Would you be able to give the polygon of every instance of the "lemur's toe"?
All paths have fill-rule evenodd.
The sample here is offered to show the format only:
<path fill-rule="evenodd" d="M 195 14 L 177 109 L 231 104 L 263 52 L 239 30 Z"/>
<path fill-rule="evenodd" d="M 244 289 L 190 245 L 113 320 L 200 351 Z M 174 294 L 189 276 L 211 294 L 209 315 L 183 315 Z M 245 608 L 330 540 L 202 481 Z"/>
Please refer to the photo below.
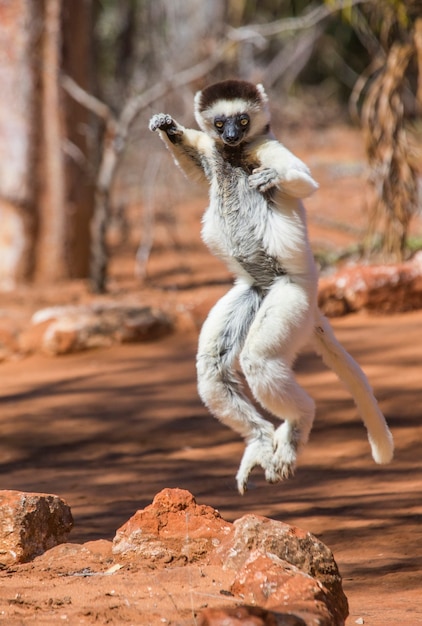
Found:
<path fill-rule="evenodd" d="M 243 495 L 246 492 L 249 475 L 256 466 L 261 466 L 265 472 L 270 472 L 270 475 L 273 476 L 272 472 L 273 444 L 273 432 L 269 427 L 267 436 L 262 435 L 258 438 L 254 439 L 248 443 L 245 449 L 237 475 L 237 484 L 239 492 Z"/>
<path fill-rule="evenodd" d="M 149 129 L 153 132 L 157 130 L 163 130 L 167 129 L 175 124 L 172 118 L 169 114 L 159 113 L 154 115 L 150 120 L 149 125 Z"/>
<path fill-rule="evenodd" d="M 237 476 L 237 487 L 240 494 L 240 495 L 244 495 L 246 493 L 247 489 L 248 477 L 239 477 L 239 473 Z"/>
<path fill-rule="evenodd" d="M 279 474 L 274 467 L 270 467 L 272 468 L 267 468 L 265 472 L 265 479 L 268 483 L 273 484 L 275 484 L 281 481 L 282 479 Z"/>

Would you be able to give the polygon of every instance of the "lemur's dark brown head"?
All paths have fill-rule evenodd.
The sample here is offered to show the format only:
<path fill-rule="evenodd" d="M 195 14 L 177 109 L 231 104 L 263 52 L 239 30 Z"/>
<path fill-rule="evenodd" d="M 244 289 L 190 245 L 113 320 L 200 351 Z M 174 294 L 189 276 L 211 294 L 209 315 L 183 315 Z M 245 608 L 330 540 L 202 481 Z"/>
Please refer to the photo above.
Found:
<path fill-rule="evenodd" d="M 255 85 L 246 81 L 236 80 L 226 80 L 209 86 L 197 93 L 194 100 L 196 121 L 202 130 L 217 140 L 231 146 L 235 146 L 254 137 L 267 133 L 269 129 L 268 99 L 262 85 Z"/>

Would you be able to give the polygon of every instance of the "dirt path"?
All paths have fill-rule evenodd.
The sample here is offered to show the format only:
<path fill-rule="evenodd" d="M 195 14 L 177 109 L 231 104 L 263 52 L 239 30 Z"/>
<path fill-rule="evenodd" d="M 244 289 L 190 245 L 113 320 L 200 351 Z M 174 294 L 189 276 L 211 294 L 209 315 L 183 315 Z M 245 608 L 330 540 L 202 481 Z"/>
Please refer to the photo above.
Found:
<path fill-rule="evenodd" d="M 100 538 L 111 539 L 116 529 L 138 508 L 145 506 L 163 487 L 180 487 L 190 490 L 200 502 L 215 506 L 229 521 L 251 511 L 309 529 L 332 548 L 344 578 L 344 588 L 350 602 L 350 625 L 362 617 L 369 626 L 422 623 L 422 516 L 421 489 L 422 393 L 420 378 L 422 312 L 385 318 L 352 316 L 333 322 L 339 337 L 363 365 L 372 382 L 396 439 L 396 456 L 392 465 L 381 468 L 372 463 L 365 433 L 346 392 L 313 354 L 305 354 L 298 363 L 298 377 L 317 400 L 318 415 L 310 442 L 302 456 L 295 478 L 279 486 L 267 486 L 257 470 L 251 490 L 243 498 L 236 493 L 234 478 L 243 447 L 238 438 L 209 416 L 196 395 L 194 363 L 196 333 L 180 333 L 155 343 L 121 347 L 55 359 L 40 356 L 2 365 L 1 432 L 0 448 L 2 488 L 55 493 L 68 500 L 76 520 L 71 540 L 78 543 Z M 34 593 L 40 582 L 40 572 L 34 571 Z M 25 588 L 30 595 L 30 573 Z"/>

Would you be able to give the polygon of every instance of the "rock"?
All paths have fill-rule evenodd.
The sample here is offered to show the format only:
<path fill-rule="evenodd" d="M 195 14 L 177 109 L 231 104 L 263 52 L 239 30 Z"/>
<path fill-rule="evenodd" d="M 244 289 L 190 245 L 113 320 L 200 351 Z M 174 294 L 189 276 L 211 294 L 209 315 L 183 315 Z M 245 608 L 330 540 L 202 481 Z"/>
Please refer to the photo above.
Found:
<path fill-rule="evenodd" d="M 328 277 L 321 278 L 319 282 L 319 305 L 325 314 L 329 316 L 336 316 L 358 311 L 362 309 L 385 313 L 401 312 L 419 309 L 422 307 L 422 250 L 409 261 L 393 265 L 362 265 L 346 268 Z"/>
<path fill-rule="evenodd" d="M 331 551 L 310 533 L 277 521 L 254 515 L 246 515 L 232 524 L 223 520 L 217 511 L 208 506 L 199 505 L 188 491 L 177 489 L 165 489 L 156 496 L 152 504 L 139 511 L 117 531 L 112 548 L 113 556 L 123 562 L 139 559 L 153 568 L 197 564 L 203 567 L 220 568 L 228 577 L 227 595 L 232 606 L 234 600 L 238 603 L 262 608 L 261 612 L 251 612 L 248 606 L 201 611 L 198 624 L 217 626 L 234 626 L 241 623 L 253 626 L 271 625 L 300 626 L 343 626 L 348 613 L 348 603 L 342 589 L 341 577 Z"/>
<path fill-rule="evenodd" d="M 167 334 L 173 330 L 173 323 L 168 316 L 159 309 L 147 307 L 136 309 L 127 309 L 125 313 L 122 317 L 121 323 L 115 333 L 115 337 L 119 342 L 126 343 L 148 341 L 156 339 Z"/>
<path fill-rule="evenodd" d="M 199 615 L 196 621 L 197 626 L 306 626 L 305 622 L 300 618 L 293 615 L 276 613 L 265 610 L 259 607 L 249 606 L 240 606 L 232 608 L 216 608 L 204 609 Z"/>
<path fill-rule="evenodd" d="M 243 579 L 247 580 L 252 590 L 251 577 L 256 576 L 264 591 L 258 593 L 257 588 L 252 592 L 262 596 L 258 602 L 266 608 L 284 604 L 284 589 L 290 586 L 286 581 L 293 580 L 299 591 L 299 596 L 295 601 L 301 599 L 306 602 L 316 600 L 322 595 L 329 610 L 328 618 L 331 613 L 336 621 L 325 621 L 326 624 L 342 624 L 348 613 L 348 602 L 342 588 L 341 576 L 331 550 L 310 533 L 284 523 L 255 515 L 247 515 L 233 522 L 233 532 L 215 550 L 222 562 L 223 567 L 232 569 L 237 573 L 233 583 L 235 592 L 240 594 Z M 280 585 L 274 584 L 279 576 Z M 294 598 L 289 591 L 290 599 Z M 259 579 L 265 573 L 265 578 Z M 267 598 L 264 603 L 265 594 Z"/>
<path fill-rule="evenodd" d="M 73 520 L 69 506 L 57 496 L 53 495 L 30 493 L 25 493 L 17 491 L 3 490 L 0 494 L 0 566 L 9 566 L 15 563 L 22 563 L 30 560 L 56 545 L 65 541 L 73 525 Z"/>
<path fill-rule="evenodd" d="M 123 558 L 135 558 L 148 559 L 152 566 L 162 563 L 178 565 L 208 559 L 210 553 L 231 530 L 231 524 L 224 521 L 216 510 L 206 505 L 198 505 L 190 492 L 182 489 L 164 489 L 154 499 L 152 504 L 144 509 L 137 511 L 133 517 L 118 530 L 113 541 L 113 554 Z"/>
<path fill-rule="evenodd" d="M 237 570 L 243 566 L 254 550 L 266 555 L 273 555 L 317 579 L 329 590 L 335 595 L 339 593 L 343 595 L 341 578 L 331 550 L 309 532 L 303 530 L 278 521 L 255 515 L 249 514 L 235 521 L 233 525 L 233 533 L 216 550 L 223 563 L 223 567 Z"/>
<path fill-rule="evenodd" d="M 89 306 L 74 306 L 52 307 L 37 311 L 32 318 L 32 326 L 21 334 L 20 345 L 22 351 L 29 352 L 39 349 L 50 355 L 61 355 L 98 347 L 105 347 L 118 343 L 137 342 L 153 340 L 165 335 L 173 330 L 173 322 L 165 313 L 158 309 L 151 307 L 136 307 L 96 304 Z"/>
<path fill-rule="evenodd" d="M 55 546 L 36 558 L 37 568 L 41 571 L 47 571 L 52 573 L 56 576 L 68 575 L 71 573 L 82 575 L 91 572 L 106 572 L 113 564 L 113 559 L 111 549 L 111 542 L 104 540 L 96 540 L 84 544 L 70 543 L 64 543 Z"/>
<path fill-rule="evenodd" d="M 17 330 L 13 324 L 8 320 L 1 320 L 0 325 L 0 362 L 10 357 L 18 351 L 18 334 Z"/>
<path fill-rule="evenodd" d="M 230 590 L 233 594 L 242 598 L 245 603 L 263 607 L 281 612 L 288 612 L 298 618 L 299 623 L 308 624 L 316 623 L 320 626 L 334 626 L 345 623 L 338 610 L 338 615 L 333 615 L 330 610 L 335 608 L 335 603 L 330 602 L 329 595 L 320 582 L 316 579 L 293 566 L 289 566 L 283 561 L 272 554 L 266 555 L 259 551 L 254 551 L 236 574 Z"/>
<path fill-rule="evenodd" d="M 51 323 L 51 320 L 47 320 L 36 324 L 32 322 L 21 330 L 18 339 L 18 351 L 25 355 L 34 353 L 40 350 L 43 340 L 44 334 Z"/>

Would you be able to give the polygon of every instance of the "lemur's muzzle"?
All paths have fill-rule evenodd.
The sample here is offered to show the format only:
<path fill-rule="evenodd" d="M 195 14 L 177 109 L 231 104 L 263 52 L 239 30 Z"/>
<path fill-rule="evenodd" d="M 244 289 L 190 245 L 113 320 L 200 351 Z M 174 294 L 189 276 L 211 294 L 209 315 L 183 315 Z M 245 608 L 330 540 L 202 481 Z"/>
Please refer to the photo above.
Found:
<path fill-rule="evenodd" d="M 224 130 L 222 136 L 224 142 L 228 144 L 233 145 L 237 144 L 241 139 L 243 135 L 242 130 L 239 126 L 236 120 L 228 118 L 225 123 Z"/>

